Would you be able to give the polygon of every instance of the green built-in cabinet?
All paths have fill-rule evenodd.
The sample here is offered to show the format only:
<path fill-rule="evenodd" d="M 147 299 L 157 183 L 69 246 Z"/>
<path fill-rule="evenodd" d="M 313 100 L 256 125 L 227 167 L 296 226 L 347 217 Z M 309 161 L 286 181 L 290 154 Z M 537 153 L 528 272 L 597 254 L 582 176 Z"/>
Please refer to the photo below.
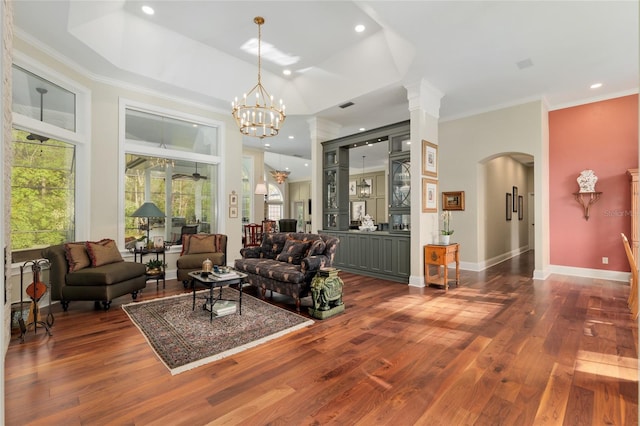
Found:
<path fill-rule="evenodd" d="M 382 231 L 369 232 L 353 231 L 333 231 L 323 230 L 319 232 L 339 238 L 340 242 L 337 250 L 333 266 L 345 271 L 387 279 L 392 281 L 408 283 L 410 272 L 410 261 L 411 257 L 410 238 L 408 234 L 386 232 Z"/>
<path fill-rule="evenodd" d="M 410 271 L 410 190 L 410 136 L 409 121 L 408 121 L 329 141 L 323 143 L 323 221 L 322 228 L 319 232 L 338 237 L 340 241 L 335 260 L 335 266 L 346 271 L 379 277 L 402 282 L 408 282 Z M 349 176 L 349 149 L 365 145 L 369 143 L 387 143 L 389 155 L 389 173 L 388 182 L 384 172 L 367 174 L 363 177 L 373 179 L 372 197 L 360 199 L 349 195 L 349 182 L 361 179 L 363 175 Z M 374 217 L 376 223 L 389 223 L 388 231 L 370 231 L 349 230 L 350 206 L 353 201 L 364 201 L 366 205 L 366 212 Z"/>

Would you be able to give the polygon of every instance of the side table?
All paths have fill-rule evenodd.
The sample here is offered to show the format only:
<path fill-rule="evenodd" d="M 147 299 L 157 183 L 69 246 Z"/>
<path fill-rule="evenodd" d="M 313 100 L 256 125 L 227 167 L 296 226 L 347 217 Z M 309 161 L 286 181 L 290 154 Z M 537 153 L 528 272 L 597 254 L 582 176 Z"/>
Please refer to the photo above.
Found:
<path fill-rule="evenodd" d="M 448 276 L 448 264 L 455 262 L 456 268 L 455 282 L 457 287 L 459 284 L 459 243 L 452 243 L 447 245 L 439 244 L 429 244 L 424 246 L 424 257 L 425 279 L 425 283 L 428 287 L 431 284 L 443 285 L 446 291 L 448 288 L 449 283 Z M 438 265 L 438 273 L 434 280 L 430 274 L 430 265 Z M 444 273 L 441 277 L 441 268 L 444 267 Z"/>
<path fill-rule="evenodd" d="M 160 255 L 162 255 L 162 261 L 163 265 L 166 263 L 165 250 L 164 248 L 156 248 L 148 249 L 144 248 L 139 250 L 134 248 L 134 262 L 138 262 L 138 255 L 140 263 L 144 263 L 143 258 L 146 255 L 152 254 L 151 255 L 155 254 L 155 259 L 160 261 Z M 156 280 L 156 286 L 157 288 L 161 279 L 163 282 L 163 288 L 165 288 L 165 267 L 163 266 L 160 273 L 146 273 L 146 280 Z"/>

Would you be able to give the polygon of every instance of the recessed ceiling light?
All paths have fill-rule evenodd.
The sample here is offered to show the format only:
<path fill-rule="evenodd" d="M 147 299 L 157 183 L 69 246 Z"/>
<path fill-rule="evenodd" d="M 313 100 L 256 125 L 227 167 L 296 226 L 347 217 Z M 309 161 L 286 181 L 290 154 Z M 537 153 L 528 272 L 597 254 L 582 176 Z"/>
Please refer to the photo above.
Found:
<path fill-rule="evenodd" d="M 269 143 L 265 143 L 264 146 L 266 147 L 270 147 L 270 144 Z"/>
<path fill-rule="evenodd" d="M 293 139 L 296 138 L 292 135 L 288 136 L 289 139 Z"/>
<path fill-rule="evenodd" d="M 367 130 L 363 127 L 359 129 L 359 131 L 363 131 Z"/>
<path fill-rule="evenodd" d="M 412 144 L 411 143 L 411 141 L 409 140 L 405 143 L 408 145 Z"/>
<path fill-rule="evenodd" d="M 143 12 L 144 13 L 148 15 L 153 15 L 155 12 L 153 8 L 149 6 L 145 5 L 141 8 Z"/>
<path fill-rule="evenodd" d="M 355 31 L 359 33 L 363 32 L 365 30 L 365 26 L 361 24 L 355 26 Z"/>
<path fill-rule="evenodd" d="M 590 86 L 591 89 L 596 89 L 602 87 L 602 83 L 595 83 Z"/>
<path fill-rule="evenodd" d="M 292 74 L 291 70 L 287 69 L 284 69 L 282 72 L 284 73 L 282 74 L 288 76 Z"/>
<path fill-rule="evenodd" d="M 308 167 L 308 163 L 304 163 L 304 166 L 307 167 Z"/>

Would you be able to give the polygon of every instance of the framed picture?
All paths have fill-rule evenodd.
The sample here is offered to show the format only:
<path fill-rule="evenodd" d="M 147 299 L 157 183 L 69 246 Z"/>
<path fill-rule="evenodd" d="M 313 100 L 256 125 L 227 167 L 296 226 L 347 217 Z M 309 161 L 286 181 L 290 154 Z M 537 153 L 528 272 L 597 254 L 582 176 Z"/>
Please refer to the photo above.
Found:
<path fill-rule="evenodd" d="M 164 248 L 164 237 L 162 236 L 154 236 L 153 239 L 153 247 L 156 249 L 160 249 Z"/>
<path fill-rule="evenodd" d="M 523 210 L 523 196 L 518 196 L 518 218 L 519 220 L 523 220 L 523 215 L 524 217 Z"/>
<path fill-rule="evenodd" d="M 431 143 L 423 139 L 422 144 L 422 174 L 428 176 L 437 177 L 438 151 L 437 145 Z"/>
<path fill-rule="evenodd" d="M 355 201 L 351 202 L 351 212 L 350 221 L 361 221 L 366 213 L 366 202 L 364 201 Z"/>
<path fill-rule="evenodd" d="M 356 181 L 354 180 L 350 181 L 349 182 L 349 196 L 353 196 L 357 195 L 356 185 Z"/>
<path fill-rule="evenodd" d="M 229 207 L 229 218 L 237 218 L 238 216 L 238 209 L 237 205 L 235 206 L 233 206 Z"/>
<path fill-rule="evenodd" d="M 506 220 L 508 221 L 512 220 L 512 207 L 513 203 L 512 198 L 512 193 L 506 193 Z"/>
<path fill-rule="evenodd" d="M 428 213 L 431 212 L 437 212 L 437 181 L 432 179 L 422 178 L 422 212 Z"/>
<path fill-rule="evenodd" d="M 442 192 L 442 210 L 465 210 L 464 201 L 464 191 L 457 191 L 455 192 Z"/>
<path fill-rule="evenodd" d="M 512 201 L 513 205 L 512 206 L 512 210 L 513 212 L 517 212 L 518 210 L 518 190 L 517 186 L 513 186 L 512 189 Z"/>
<path fill-rule="evenodd" d="M 229 205 L 232 206 L 237 206 L 238 204 L 238 195 L 237 195 L 234 190 L 229 196 Z"/>

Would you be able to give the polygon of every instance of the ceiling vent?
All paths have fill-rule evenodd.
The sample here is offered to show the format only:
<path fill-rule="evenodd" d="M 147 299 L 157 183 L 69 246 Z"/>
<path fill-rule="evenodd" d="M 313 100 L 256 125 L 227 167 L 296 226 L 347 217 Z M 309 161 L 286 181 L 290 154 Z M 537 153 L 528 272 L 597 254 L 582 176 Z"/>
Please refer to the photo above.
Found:
<path fill-rule="evenodd" d="M 344 109 L 353 105 L 355 104 L 352 102 L 347 102 L 338 106 L 343 109 Z"/>

